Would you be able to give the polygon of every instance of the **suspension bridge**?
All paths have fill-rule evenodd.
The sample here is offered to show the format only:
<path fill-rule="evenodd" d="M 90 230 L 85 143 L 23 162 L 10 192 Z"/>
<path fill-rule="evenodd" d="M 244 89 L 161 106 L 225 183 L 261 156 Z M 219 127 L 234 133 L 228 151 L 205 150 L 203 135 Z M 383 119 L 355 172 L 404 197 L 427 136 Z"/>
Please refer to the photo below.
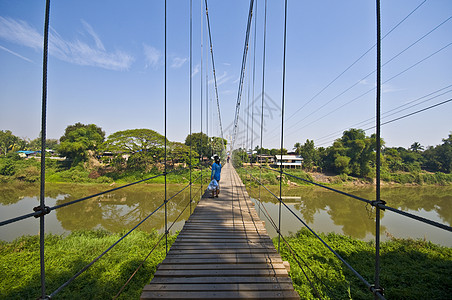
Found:
<path fill-rule="evenodd" d="M 141 299 L 168 298 L 213 298 L 232 299 L 237 298 L 272 299 L 299 299 L 288 275 L 287 266 L 282 260 L 269 237 L 262 222 L 258 217 L 243 184 L 231 164 L 225 165 L 221 182 L 222 190 L 219 198 L 202 197 L 171 248 L 167 250 L 167 255 L 157 269 L 151 282 L 144 287 L 141 295 Z M 376 127 L 376 200 L 369 200 L 314 182 L 300 178 L 283 171 L 282 164 L 280 170 L 270 169 L 279 173 L 280 189 L 279 195 L 273 193 L 257 178 L 249 174 L 256 183 L 276 198 L 279 203 L 279 213 L 283 209 L 289 210 L 330 252 L 363 283 L 363 288 L 368 288 L 369 296 L 385 300 L 384 289 L 380 282 L 380 210 L 386 210 L 450 232 L 452 227 L 390 207 L 385 201 L 380 199 L 380 136 L 381 56 L 380 1 L 376 0 L 376 9 L 377 21 L 377 32 Z M 283 175 L 293 177 L 363 202 L 375 208 L 376 233 L 375 238 L 375 271 L 372 283 L 360 274 L 284 203 L 281 188 Z M 47 0 L 44 29 L 42 117 L 41 138 L 42 144 L 40 205 L 33 208 L 33 212 L 0 222 L 0 226 L 14 223 L 28 218 L 35 217 L 40 219 L 40 248 L 41 284 L 40 299 L 49 299 L 55 297 L 81 275 L 138 227 L 161 209 L 165 209 L 165 231 L 160 241 L 167 236 L 172 226 L 168 227 L 167 220 L 167 204 L 176 196 L 193 185 L 199 178 L 193 179 L 177 193 L 170 197 L 165 196 L 160 206 L 149 214 L 127 233 L 59 287 L 50 293 L 46 290 L 45 251 L 45 217 L 54 210 L 159 177 L 165 177 L 165 191 L 166 189 L 166 176 L 172 171 L 167 168 L 166 137 L 167 116 L 166 73 L 167 64 L 166 41 L 166 0 L 165 5 L 165 91 L 164 99 L 165 139 L 164 173 L 93 195 L 52 207 L 47 206 L 45 202 L 45 158 L 47 91 L 47 69 L 50 1 Z M 254 1 L 250 0 L 250 4 L 245 41 L 231 145 L 233 148 L 236 140 L 247 54 L 253 14 Z M 283 149 L 284 129 L 284 101 L 286 50 L 287 0 L 285 5 L 281 115 L 281 154 Z M 213 49 L 207 5 L 205 0 L 205 8 L 218 113 L 218 122 L 223 139 L 223 133 L 215 70 Z M 301 268 L 309 269 L 314 275 L 310 277 L 303 271 L 306 278 L 318 298 L 322 298 L 313 281 L 318 278 L 308 265 L 303 266 L 294 250 L 295 259 Z M 268 220 L 278 233 L 278 243 L 285 240 L 281 233 L 280 220 Z M 265 93 L 265 35 L 264 37 L 263 71 L 262 86 L 262 106 Z M 192 132 L 192 88 L 190 75 L 190 135 Z M 114 298 L 118 297 L 148 257 L 141 264 L 119 291 Z M 197 202 L 194 195 L 190 194 L 190 199 L 181 213 Z M 190 24 L 190 74 L 192 74 L 192 33 Z M 261 149 L 262 145 L 263 108 L 261 108 Z M 265 5 L 265 19 L 267 13 Z"/>
<path fill-rule="evenodd" d="M 240 299 L 244 298 L 253 299 L 300 299 L 294 289 L 285 266 L 267 233 L 264 225 L 258 216 L 241 180 L 238 176 L 231 164 L 226 164 L 222 171 L 221 192 L 218 198 L 210 198 L 208 192 L 200 201 L 175 241 L 164 260 L 159 266 L 150 284 L 144 287 L 141 299 L 192 299 L 203 298 Z"/>

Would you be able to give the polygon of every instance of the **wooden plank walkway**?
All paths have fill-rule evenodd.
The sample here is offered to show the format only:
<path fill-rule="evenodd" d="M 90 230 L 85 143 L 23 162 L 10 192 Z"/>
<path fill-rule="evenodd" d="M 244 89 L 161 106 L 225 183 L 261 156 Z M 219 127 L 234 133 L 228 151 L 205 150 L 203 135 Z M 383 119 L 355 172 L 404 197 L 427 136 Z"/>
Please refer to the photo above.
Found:
<path fill-rule="evenodd" d="M 208 193 L 203 197 L 186 223 L 172 246 L 165 259 L 159 266 L 150 284 L 145 286 L 140 299 L 194 299 L 198 298 L 211 299 L 299 299 L 298 295 L 294 290 L 291 280 L 282 261 L 257 214 L 242 182 L 231 164 L 227 164 L 222 169 L 221 192 L 219 198 L 208 198 Z"/>

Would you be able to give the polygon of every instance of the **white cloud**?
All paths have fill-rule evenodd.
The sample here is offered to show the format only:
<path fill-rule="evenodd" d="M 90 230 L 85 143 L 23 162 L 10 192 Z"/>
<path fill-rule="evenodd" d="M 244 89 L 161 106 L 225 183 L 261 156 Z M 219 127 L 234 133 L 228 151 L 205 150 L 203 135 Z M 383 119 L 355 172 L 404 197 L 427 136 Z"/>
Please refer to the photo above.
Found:
<path fill-rule="evenodd" d="M 105 51 L 105 48 L 102 42 L 98 36 L 94 31 L 90 24 L 89 24 L 85 21 L 82 19 L 81 21 L 83 25 L 87 32 L 91 35 L 95 42 L 98 49 Z"/>
<path fill-rule="evenodd" d="M 197 64 L 194 68 L 192 72 L 192 75 L 191 76 L 193 77 L 198 73 L 200 72 L 200 64 Z"/>
<path fill-rule="evenodd" d="M 95 46 L 79 40 L 72 41 L 68 41 L 63 38 L 52 27 L 49 33 L 49 53 L 59 59 L 71 63 L 86 66 L 94 66 L 112 70 L 124 70 L 129 68 L 134 60 L 133 56 L 121 51 L 108 52 L 99 37 L 91 26 L 87 22 L 82 20 L 82 24 L 87 32 L 94 40 Z M 43 36 L 24 21 L 0 17 L 0 38 L 31 48 L 42 51 L 43 43 Z"/>
<path fill-rule="evenodd" d="M 20 58 L 26 61 L 34 63 L 33 62 L 33 61 L 17 53 L 2 46 L 0 46 L 0 50 L 1 49 Z"/>
<path fill-rule="evenodd" d="M 176 57 L 172 59 L 172 61 L 171 68 L 179 68 L 189 59 L 185 58 L 182 58 Z"/>
<path fill-rule="evenodd" d="M 157 68 L 158 65 L 162 56 L 161 52 L 157 49 L 151 46 L 144 44 L 143 45 L 146 63 L 146 68 L 148 68 L 150 66 L 154 68 L 154 69 Z"/>
<path fill-rule="evenodd" d="M 11 42 L 35 49 L 41 49 L 43 44 L 43 36 L 39 33 L 25 22 L 21 20 L 15 20 L 8 18 L 0 17 L 0 37 Z"/>

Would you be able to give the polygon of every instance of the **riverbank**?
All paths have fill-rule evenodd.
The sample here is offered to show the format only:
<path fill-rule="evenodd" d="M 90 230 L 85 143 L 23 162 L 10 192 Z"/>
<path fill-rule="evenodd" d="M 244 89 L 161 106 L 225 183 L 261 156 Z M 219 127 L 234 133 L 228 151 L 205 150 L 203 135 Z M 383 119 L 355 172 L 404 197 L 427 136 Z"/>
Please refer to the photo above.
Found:
<path fill-rule="evenodd" d="M 370 186 L 375 185 L 375 179 L 367 178 L 358 178 L 344 174 L 338 175 L 330 173 L 313 172 L 309 172 L 299 169 L 284 169 L 283 171 L 296 177 L 283 174 L 282 180 L 284 186 L 310 185 L 307 181 L 311 181 L 326 185 L 349 186 Z M 394 173 L 381 172 L 381 185 L 387 185 L 391 186 L 398 185 L 412 185 L 416 186 L 427 185 L 438 185 L 443 186 L 452 184 L 452 174 L 447 174 L 439 172 L 435 173 L 430 173 L 423 171 L 415 173 L 404 172 Z M 257 166 L 248 166 L 236 169 L 243 181 L 248 181 L 253 185 L 257 185 L 255 178 L 258 179 L 265 185 L 279 185 L 279 169 L 275 169 L 271 170 L 266 167 L 261 169 Z"/>
<path fill-rule="evenodd" d="M 446 299 L 450 297 L 452 269 L 452 248 L 443 247 L 427 242 L 399 239 L 383 243 L 381 247 L 381 283 L 385 288 L 385 294 L 388 299 Z M 78 278 L 58 294 L 57 299 L 74 299 L 82 297 L 88 299 L 110 299 L 115 296 L 160 237 L 155 231 L 150 233 L 135 231 L 128 236 Z M 286 239 L 292 245 L 299 255 L 315 273 L 318 279 L 301 263 L 308 276 L 324 299 L 372 299 L 371 295 L 360 281 L 314 237 L 304 229 Z M 112 234 L 102 230 L 73 232 L 67 236 L 46 235 L 46 285 L 48 293 L 52 292 L 121 237 L 122 233 Z M 0 298 L 15 299 L 30 299 L 39 297 L 40 289 L 38 236 L 24 236 L 10 243 L 0 242 Z M 336 234 L 320 235 L 334 249 L 368 281 L 373 282 L 374 247 L 372 243 L 364 242 Z M 162 242 L 147 260 L 123 292 L 119 299 L 139 299 L 143 286 L 150 281 L 157 266 L 164 259 L 165 246 Z M 289 261 L 291 266 L 291 276 L 297 291 L 303 299 L 314 299 L 314 291 L 307 281 L 296 261 L 283 245 L 281 252 L 283 259 Z M 169 238 L 170 245 L 175 240 L 176 234 Z M 273 241 L 277 246 L 277 238 Z"/>
<path fill-rule="evenodd" d="M 160 165 L 147 171 L 127 170 L 117 170 L 111 167 L 81 165 L 68 169 L 64 167 L 64 162 L 46 159 L 46 183 L 82 183 L 105 184 L 127 184 L 162 174 L 164 166 Z M 32 158 L 27 160 L 1 157 L 0 162 L 0 183 L 21 182 L 40 182 L 40 161 Z M 452 185 L 452 174 L 438 173 L 430 173 L 426 171 L 389 173 L 383 170 L 381 174 L 381 185 Z M 370 186 L 374 184 L 375 179 L 369 178 L 358 178 L 344 174 L 338 175 L 326 172 L 309 172 L 299 169 L 284 169 L 285 172 L 306 180 L 328 185 L 353 186 Z M 243 181 L 248 173 L 257 178 L 261 178 L 263 184 L 270 185 L 279 185 L 279 170 L 273 171 L 266 167 L 262 169 L 262 175 L 259 166 L 245 166 L 236 169 Z M 167 183 L 188 183 L 190 176 L 189 167 L 168 168 Z M 302 180 L 283 174 L 283 184 L 287 186 L 305 185 L 309 184 Z M 210 166 L 205 166 L 203 172 L 204 182 L 208 182 L 210 174 Z M 192 180 L 196 179 L 201 173 L 199 166 L 192 169 Z M 163 183 L 165 178 L 161 176 L 145 182 L 149 183 Z"/>

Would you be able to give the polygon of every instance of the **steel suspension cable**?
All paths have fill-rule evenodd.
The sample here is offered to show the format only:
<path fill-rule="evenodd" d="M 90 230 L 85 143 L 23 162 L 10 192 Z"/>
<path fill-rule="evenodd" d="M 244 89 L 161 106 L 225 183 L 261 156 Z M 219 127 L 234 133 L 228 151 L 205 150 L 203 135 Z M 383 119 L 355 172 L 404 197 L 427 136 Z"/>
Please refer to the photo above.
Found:
<path fill-rule="evenodd" d="M 193 40 L 192 31 L 192 0 L 190 0 L 190 7 L 189 12 L 190 16 L 189 31 L 190 38 L 189 45 L 190 66 L 189 67 L 189 124 L 190 138 L 192 138 L 192 67 L 193 63 L 192 56 L 192 38 Z M 190 215 L 192 211 L 191 203 L 192 187 L 192 180 L 192 141 L 190 141 L 190 153 L 189 157 L 190 161 L 189 163 L 190 169 Z"/>
<path fill-rule="evenodd" d="M 377 56 L 376 93 L 376 204 L 383 204 L 380 197 L 380 177 L 381 155 L 381 23 L 380 4 L 380 0 L 376 0 L 377 41 Z M 376 211 L 375 224 L 376 228 L 375 241 L 375 271 L 374 282 L 375 290 L 374 289 L 375 299 L 377 299 L 376 290 L 383 294 L 383 290 L 380 286 L 380 221 L 380 207 L 376 205 Z"/>
<path fill-rule="evenodd" d="M 263 114 L 264 106 L 265 84 L 265 80 L 266 46 L 266 37 L 267 9 L 267 0 L 265 0 L 264 15 L 264 19 L 263 42 L 263 59 L 262 66 L 263 64 L 262 71 L 262 82 L 261 103 L 261 107 L 260 130 L 260 150 L 259 177 L 261 181 L 262 179 L 262 171 L 263 139 L 263 128 L 264 112 Z M 261 199 L 261 190 L 259 185 L 259 202 Z"/>
<path fill-rule="evenodd" d="M 214 59 L 213 46 L 211 34 L 210 20 L 208 12 L 208 9 L 207 0 L 205 0 L 206 17 L 207 23 L 208 34 L 210 47 L 211 59 L 213 72 L 214 82 L 215 91 L 217 107 L 218 116 L 219 120 L 219 124 L 222 141 L 223 146 L 223 150 L 225 150 L 224 139 L 223 129 L 222 124 L 220 107 L 218 91 L 217 79 L 216 78 L 215 64 Z"/>
<path fill-rule="evenodd" d="M 234 148 L 236 138 L 240 107 L 241 99 L 243 87 L 245 74 L 246 64 L 248 49 L 249 38 L 252 20 L 254 0 L 250 0 L 249 10 L 248 15 L 247 27 L 245 36 L 245 40 L 242 58 L 242 62 L 240 74 L 239 85 L 236 103 L 236 107 L 234 121 L 233 134 L 231 146 Z"/>
<path fill-rule="evenodd" d="M 47 107 L 47 75 L 48 53 L 49 20 L 50 14 L 50 0 L 46 1 L 45 15 L 44 34 L 43 57 L 43 72 L 42 95 L 41 140 L 41 160 L 40 167 L 41 165 L 40 182 L 40 206 L 34 210 L 39 209 L 40 213 L 40 268 L 41 290 L 41 298 L 46 299 L 45 272 L 45 215 L 48 213 L 45 205 L 45 168 L 46 146 L 46 127 L 47 113 L 46 115 Z"/>
<path fill-rule="evenodd" d="M 167 1 L 165 0 L 164 9 L 164 40 L 164 71 L 164 134 L 165 138 L 164 147 L 165 148 L 164 153 L 164 172 L 165 198 L 164 202 L 165 206 L 165 229 L 166 253 L 168 253 L 168 244 L 167 233 L 168 235 L 167 226 L 167 169 Z"/>
<path fill-rule="evenodd" d="M 252 87 L 252 99 L 251 103 L 252 107 L 251 128 L 251 142 L 250 140 L 251 146 L 250 145 L 251 150 L 251 164 L 252 166 L 253 152 L 254 132 L 254 114 L 255 86 L 255 71 L 256 51 L 256 40 L 257 26 L 258 6 L 258 1 L 256 1 L 255 14 L 254 21 L 255 25 L 254 26 L 254 31 L 253 58 L 253 66 Z"/>
<path fill-rule="evenodd" d="M 278 253 L 280 250 L 281 228 L 281 219 L 282 185 L 282 170 L 283 166 L 282 161 L 283 163 L 282 155 L 283 157 L 284 126 L 284 122 L 285 100 L 285 92 L 286 58 L 286 49 L 287 39 L 286 41 L 287 33 L 287 0 L 285 0 L 284 28 L 283 51 L 283 59 L 282 82 L 282 90 L 281 113 L 281 138 L 280 149 L 281 153 L 280 154 L 281 158 L 280 171 L 279 194 L 280 199 L 279 212 L 279 220 L 278 249 Z"/>

